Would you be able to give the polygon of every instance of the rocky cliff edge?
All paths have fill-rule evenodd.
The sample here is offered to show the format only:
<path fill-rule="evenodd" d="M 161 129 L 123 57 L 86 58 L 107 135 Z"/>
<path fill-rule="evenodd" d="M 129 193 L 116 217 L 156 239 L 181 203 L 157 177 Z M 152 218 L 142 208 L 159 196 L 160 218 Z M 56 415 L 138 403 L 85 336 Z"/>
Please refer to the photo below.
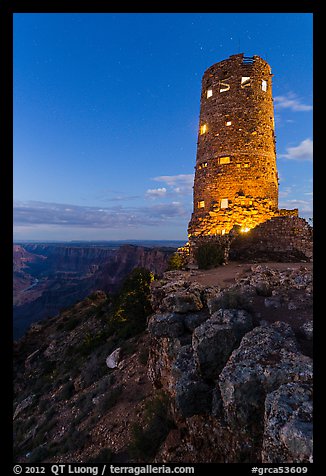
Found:
<path fill-rule="evenodd" d="M 169 435 L 156 457 L 156 462 L 210 462 L 237 463 L 241 462 L 284 463 L 312 463 L 312 360 L 311 356 L 312 322 L 308 312 L 312 295 L 312 278 L 308 268 L 273 270 L 263 265 L 252 265 L 247 277 L 239 279 L 230 287 L 222 289 L 197 283 L 191 273 L 167 272 L 162 280 L 152 284 L 152 304 L 155 312 L 148 321 L 148 331 L 151 336 L 148 375 L 154 387 L 162 389 L 169 395 L 175 428 Z M 299 319 L 305 313 L 304 323 Z M 264 309 L 269 317 L 265 321 Z M 293 292 L 297 294 L 294 305 Z M 292 320 L 287 319 L 292 312 Z"/>

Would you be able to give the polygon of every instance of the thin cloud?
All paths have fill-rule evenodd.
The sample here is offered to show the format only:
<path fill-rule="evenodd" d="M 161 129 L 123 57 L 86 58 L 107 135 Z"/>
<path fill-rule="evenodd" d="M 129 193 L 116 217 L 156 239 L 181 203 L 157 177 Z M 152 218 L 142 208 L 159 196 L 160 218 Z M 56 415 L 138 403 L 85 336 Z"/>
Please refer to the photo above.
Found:
<path fill-rule="evenodd" d="M 288 93 L 287 95 L 283 96 L 278 96 L 274 97 L 274 100 L 275 108 L 284 109 L 289 109 L 296 112 L 306 111 L 310 111 L 314 108 L 313 107 L 312 105 L 303 104 L 300 100 L 296 95 L 292 93 Z"/>
<path fill-rule="evenodd" d="M 126 227 L 151 226 L 157 226 L 161 223 L 169 219 L 173 220 L 174 218 L 187 216 L 187 212 L 180 203 L 176 202 L 145 207 L 125 207 L 120 206 L 112 207 L 92 207 L 64 204 L 29 201 L 27 202 L 16 202 L 14 206 L 14 222 L 15 226 L 27 226 L 32 227 L 40 225 L 58 225 L 64 227 L 80 227 L 106 229 L 116 229 Z"/>
<path fill-rule="evenodd" d="M 313 141 L 308 138 L 304 140 L 298 145 L 293 147 L 289 147 L 285 150 L 288 152 L 285 154 L 281 154 L 280 157 L 281 157 L 292 160 L 308 161 L 312 161 L 313 159 Z"/>
<path fill-rule="evenodd" d="M 291 209 L 298 208 L 301 214 L 302 213 L 311 213 L 312 215 L 313 205 L 312 200 L 311 200 L 289 199 L 291 200 L 281 201 L 280 206 L 282 208 Z"/>
<path fill-rule="evenodd" d="M 167 189 L 164 187 L 160 188 L 154 189 L 148 189 L 146 192 L 146 196 L 148 196 L 150 198 L 157 198 L 165 196 L 167 192 Z"/>
<path fill-rule="evenodd" d="M 194 174 L 179 174 L 177 175 L 166 175 L 155 177 L 154 176 L 153 180 L 158 182 L 162 182 L 171 189 L 175 193 L 181 195 L 186 195 L 192 193 L 192 189 L 194 180 Z"/>

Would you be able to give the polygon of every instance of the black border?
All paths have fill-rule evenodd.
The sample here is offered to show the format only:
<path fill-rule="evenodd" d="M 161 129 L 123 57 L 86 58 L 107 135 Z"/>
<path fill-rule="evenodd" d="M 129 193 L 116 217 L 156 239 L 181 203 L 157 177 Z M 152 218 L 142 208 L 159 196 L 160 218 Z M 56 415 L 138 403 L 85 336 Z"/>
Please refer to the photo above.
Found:
<path fill-rule="evenodd" d="M 223 13 L 313 13 L 314 27 L 314 124 L 320 124 L 314 130 L 314 147 L 316 151 L 314 165 L 314 309 L 315 327 L 314 350 L 314 387 L 315 391 L 314 404 L 315 408 L 314 429 L 314 462 L 309 469 L 308 475 L 322 463 L 322 454 L 321 439 L 322 431 L 320 398 L 322 394 L 321 383 L 321 363 L 324 357 L 319 348 L 322 333 L 319 329 L 323 316 L 319 316 L 323 305 L 321 301 L 324 271 L 320 251 L 322 238 L 323 197 L 318 196 L 323 189 L 321 165 L 322 161 L 318 149 L 320 142 L 318 131 L 323 131 L 322 125 L 318 121 L 321 111 L 322 84 L 324 83 L 322 74 L 318 72 L 318 67 L 322 66 L 324 53 L 321 43 L 324 39 L 321 34 L 322 24 L 320 2 L 316 0 L 287 0 L 270 3 L 247 1 L 237 1 L 219 2 L 207 11 L 184 11 L 184 6 L 179 8 L 174 2 L 172 9 L 166 2 L 161 5 L 155 4 L 159 11 L 152 11 L 146 6 L 137 5 L 137 11 L 129 5 L 122 5 L 126 10 L 111 1 L 101 0 L 11 0 L 0 0 L 0 37 L 2 70 L 0 75 L 1 87 L 1 143 L 3 151 L 0 161 L 1 199 L 0 226 L 2 242 L 0 247 L 1 253 L 1 289 L 3 293 L 1 318 L 0 347 L 2 355 L 2 380 L 5 371 L 5 381 L 1 393 L 7 400 L 2 399 L 1 428 L 2 435 L 0 448 L 3 453 L 2 462 L 8 463 L 8 474 L 12 474 L 12 378 L 13 374 L 12 363 L 12 265 L 13 221 L 12 215 L 13 203 L 13 48 L 13 14 L 18 13 Z M 213 470 L 225 475 L 227 464 L 202 464 L 195 465 L 196 470 Z M 235 464 L 230 471 L 239 467 L 239 474 L 250 474 L 251 465 Z M 271 467 L 286 465 L 280 465 L 267 465 Z"/>

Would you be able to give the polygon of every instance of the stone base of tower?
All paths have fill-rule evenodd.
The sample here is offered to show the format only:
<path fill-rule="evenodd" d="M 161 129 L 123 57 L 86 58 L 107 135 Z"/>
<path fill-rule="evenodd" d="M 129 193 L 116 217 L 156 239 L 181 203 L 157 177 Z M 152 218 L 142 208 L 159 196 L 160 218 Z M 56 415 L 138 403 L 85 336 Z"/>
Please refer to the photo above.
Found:
<path fill-rule="evenodd" d="M 285 262 L 313 262 L 313 229 L 306 220 L 297 216 L 283 214 L 275 217 L 259 225 L 248 233 L 244 234 L 239 234 L 233 239 L 230 247 L 229 256 L 230 260 L 253 262 L 264 262 L 268 261 Z"/>
<path fill-rule="evenodd" d="M 213 243 L 224 251 L 224 263 L 226 263 L 230 260 L 242 260 L 259 262 L 266 261 L 291 262 L 296 261 L 308 262 L 312 261 L 313 253 L 313 229 L 305 219 L 298 217 L 297 210 L 286 210 L 280 209 L 275 212 L 274 216 L 260 223 L 253 228 L 249 229 L 242 228 L 239 226 L 233 226 L 226 234 L 207 234 L 201 233 L 190 235 L 189 238 L 188 263 L 192 268 L 196 263 L 196 252 L 199 247 L 208 243 Z"/>
<path fill-rule="evenodd" d="M 220 235 L 228 234 L 236 224 L 242 231 L 246 232 L 254 228 L 260 224 L 276 216 L 298 216 L 298 209 L 289 210 L 283 209 L 279 209 L 271 203 L 268 199 L 239 195 L 234 198 L 230 207 L 222 210 L 219 206 L 213 206 L 208 212 L 197 210 L 193 213 L 188 228 L 188 236 L 191 237 L 201 236 Z"/>

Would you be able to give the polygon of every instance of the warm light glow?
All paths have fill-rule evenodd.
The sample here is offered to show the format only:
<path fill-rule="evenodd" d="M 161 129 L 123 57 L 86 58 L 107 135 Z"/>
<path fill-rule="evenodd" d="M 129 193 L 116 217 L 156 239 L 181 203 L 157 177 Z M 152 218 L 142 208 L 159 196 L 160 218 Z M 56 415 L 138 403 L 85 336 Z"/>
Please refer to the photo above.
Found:
<path fill-rule="evenodd" d="M 224 157 L 220 157 L 218 160 L 218 161 L 220 165 L 225 164 L 231 163 L 230 162 L 230 157 L 226 156 Z"/>
<path fill-rule="evenodd" d="M 207 98 L 211 97 L 213 93 L 212 89 L 208 89 L 207 92 Z"/>
<path fill-rule="evenodd" d="M 207 124 L 202 124 L 204 125 L 201 125 L 200 129 L 200 133 L 201 135 L 206 133 L 207 131 Z"/>
<path fill-rule="evenodd" d="M 247 233 L 250 229 L 249 227 L 243 227 L 239 230 L 243 233 Z"/>
<path fill-rule="evenodd" d="M 226 126 L 229 126 L 233 123 L 231 121 L 227 121 L 226 124 Z"/>

